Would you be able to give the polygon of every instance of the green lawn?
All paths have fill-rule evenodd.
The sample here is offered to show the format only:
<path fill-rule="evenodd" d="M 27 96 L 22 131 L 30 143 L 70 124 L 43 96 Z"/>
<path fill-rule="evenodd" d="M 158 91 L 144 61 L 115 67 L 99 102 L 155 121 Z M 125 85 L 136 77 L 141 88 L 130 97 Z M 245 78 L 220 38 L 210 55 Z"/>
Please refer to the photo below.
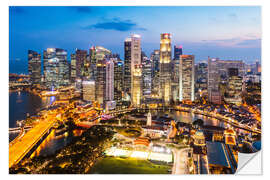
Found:
<path fill-rule="evenodd" d="M 167 165 L 163 165 L 155 164 L 149 161 L 145 160 L 141 160 L 133 158 L 129 158 L 111 157 L 105 157 L 105 158 L 101 160 L 95 164 L 89 173 L 94 174 L 169 174 L 171 173 L 167 171 L 171 170 L 171 166 Z"/>

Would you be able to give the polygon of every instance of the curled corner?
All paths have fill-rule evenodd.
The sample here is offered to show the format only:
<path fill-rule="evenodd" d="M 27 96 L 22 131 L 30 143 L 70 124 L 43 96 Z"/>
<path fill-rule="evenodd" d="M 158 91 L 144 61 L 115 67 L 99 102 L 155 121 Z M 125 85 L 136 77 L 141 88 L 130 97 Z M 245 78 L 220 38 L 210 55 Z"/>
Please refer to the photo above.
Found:
<path fill-rule="evenodd" d="M 262 175 L 262 163 L 261 150 L 255 153 L 238 153 L 238 166 L 237 170 L 235 174 L 238 175 Z"/>

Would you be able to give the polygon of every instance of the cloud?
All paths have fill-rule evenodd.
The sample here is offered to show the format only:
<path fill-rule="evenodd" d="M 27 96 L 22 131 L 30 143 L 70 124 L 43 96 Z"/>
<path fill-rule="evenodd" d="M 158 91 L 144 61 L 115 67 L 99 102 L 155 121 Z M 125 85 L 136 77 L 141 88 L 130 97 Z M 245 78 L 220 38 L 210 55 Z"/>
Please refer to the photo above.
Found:
<path fill-rule="evenodd" d="M 203 43 L 210 45 L 212 45 L 224 47 L 236 47 L 247 48 L 260 47 L 261 45 L 261 39 L 259 38 L 251 38 L 247 36 L 245 37 L 240 37 L 225 39 L 207 40 L 202 40 Z"/>
<path fill-rule="evenodd" d="M 25 14 L 26 12 L 26 11 L 23 7 L 17 6 L 10 6 L 10 12 L 13 14 Z"/>
<path fill-rule="evenodd" d="M 114 18 L 111 20 L 106 22 L 98 23 L 91 25 L 88 26 L 83 29 L 98 29 L 111 30 L 120 31 L 125 32 L 123 31 L 137 30 L 146 31 L 146 29 L 138 26 L 135 22 L 133 22 L 130 20 L 121 20 L 118 18 Z"/>
<path fill-rule="evenodd" d="M 68 8 L 73 10 L 79 13 L 92 13 L 94 9 L 93 7 L 83 6 L 68 6 Z"/>
<path fill-rule="evenodd" d="M 246 39 L 248 40 L 244 40 L 236 44 L 236 45 L 243 46 L 249 46 L 260 45 L 261 43 L 261 39 Z"/>

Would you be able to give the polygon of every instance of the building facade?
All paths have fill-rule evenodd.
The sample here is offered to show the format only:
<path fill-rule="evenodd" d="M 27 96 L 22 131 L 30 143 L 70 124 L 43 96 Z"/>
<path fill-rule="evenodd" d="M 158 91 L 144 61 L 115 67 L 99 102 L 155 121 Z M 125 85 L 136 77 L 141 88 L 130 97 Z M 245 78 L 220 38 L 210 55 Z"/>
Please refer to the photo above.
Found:
<path fill-rule="evenodd" d="M 138 103 L 137 99 L 140 98 L 141 100 L 141 92 L 142 90 L 137 88 L 142 86 L 138 86 L 137 83 L 139 82 L 138 79 L 142 77 L 141 76 L 142 70 L 138 70 L 140 66 L 141 69 L 141 38 L 139 35 L 135 34 L 130 37 L 126 39 L 124 45 L 125 49 L 124 50 L 125 54 L 124 67 L 124 86 L 125 94 L 126 94 L 131 97 L 131 104 L 134 105 Z M 134 89 L 133 85 L 137 86 Z M 142 82 L 142 79 L 140 79 L 140 83 Z M 140 95 L 140 97 L 136 96 Z M 134 101 L 136 98 L 136 102 Z M 139 92 L 136 91 L 141 91 Z"/>
<path fill-rule="evenodd" d="M 218 70 L 219 65 L 218 62 L 219 60 L 215 58 L 208 58 L 208 93 L 208 98 L 209 102 L 215 103 L 216 104 L 220 104 L 221 102 L 221 96 L 219 90 L 219 85 L 220 79 L 219 68 Z"/>
<path fill-rule="evenodd" d="M 57 48 L 47 48 L 47 50 L 44 50 L 43 55 L 44 77 L 45 85 L 50 89 L 59 88 L 57 87 L 69 85 L 69 65 L 67 61 L 67 53 L 65 50 Z"/>
<path fill-rule="evenodd" d="M 150 59 L 152 63 L 152 75 L 151 82 L 152 80 L 151 85 L 151 92 L 152 96 L 155 96 L 159 94 L 159 73 L 160 69 L 159 71 L 160 61 L 160 51 L 158 50 L 153 50 L 155 51 L 151 53 L 151 55 Z"/>
<path fill-rule="evenodd" d="M 28 71 L 30 78 L 30 83 L 33 84 L 41 84 L 41 55 L 38 53 L 32 50 L 28 50 Z"/>
<path fill-rule="evenodd" d="M 171 98 L 171 35 L 168 33 L 163 33 L 162 35 L 161 33 L 160 48 L 160 75 L 159 73 L 160 92 L 162 103 L 166 106 L 170 104 Z"/>
<path fill-rule="evenodd" d="M 76 54 L 71 54 L 71 64 L 70 75 L 70 79 L 71 83 L 74 83 L 75 82 L 77 77 L 76 68 Z"/>
<path fill-rule="evenodd" d="M 113 101 L 114 99 L 114 64 L 113 59 L 107 59 L 106 62 L 106 101 Z"/>
<path fill-rule="evenodd" d="M 194 60 L 194 56 L 192 55 L 182 55 L 180 56 L 179 73 L 179 100 L 182 101 L 194 101 L 194 83 L 195 79 Z"/>
<path fill-rule="evenodd" d="M 83 94 L 83 100 L 87 101 L 91 101 L 91 102 L 95 101 L 95 81 L 90 81 L 90 80 L 88 81 L 82 81 L 82 86 L 83 90 L 82 88 Z"/>

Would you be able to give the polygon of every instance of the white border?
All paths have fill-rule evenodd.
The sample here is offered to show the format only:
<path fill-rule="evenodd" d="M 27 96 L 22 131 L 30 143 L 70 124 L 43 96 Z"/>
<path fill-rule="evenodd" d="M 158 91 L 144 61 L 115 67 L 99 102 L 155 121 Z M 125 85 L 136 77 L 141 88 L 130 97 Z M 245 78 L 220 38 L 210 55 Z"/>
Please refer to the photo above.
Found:
<path fill-rule="evenodd" d="M 262 115 L 263 123 L 263 140 L 268 138 L 269 135 L 266 129 L 270 128 L 270 120 L 268 112 L 269 104 L 270 100 L 269 96 L 270 88 L 268 80 L 267 80 L 270 76 L 269 72 L 270 62 L 269 50 L 270 46 L 269 42 L 270 38 L 270 9 L 268 0 L 184 0 L 110 0 L 97 0 L 90 2 L 93 0 L 40 0 L 42 1 L 34 0 L 1 0 L 1 32 L 1 55 L 1 73 L 1 108 L 1 148 L 0 159 L 1 179 L 12 178 L 26 179 L 37 178 L 45 179 L 52 178 L 61 178 L 62 176 L 55 175 L 46 176 L 46 175 L 41 176 L 33 175 L 29 176 L 23 175 L 8 175 L 8 130 L 7 132 L 8 124 L 8 86 L 7 88 L 8 80 L 8 40 L 9 31 L 8 33 L 8 6 L 11 5 L 34 6 L 60 6 L 83 5 L 101 6 L 105 5 L 122 6 L 150 5 L 173 6 L 177 5 L 188 6 L 258 6 L 262 6 L 262 22 L 263 26 L 262 30 L 263 34 L 262 37 L 262 63 L 263 97 Z M 106 179 L 110 178 L 125 179 L 129 178 L 133 179 L 144 178 L 155 178 L 159 179 L 172 178 L 178 179 L 183 178 L 193 179 L 202 178 L 243 178 L 247 179 L 252 178 L 265 178 L 269 171 L 265 169 L 264 176 L 219 176 L 221 175 L 213 176 L 175 176 L 167 175 L 169 176 L 159 175 L 149 176 L 144 175 L 122 176 L 109 176 L 105 175 L 93 176 L 81 176 L 78 178 L 102 178 Z M 263 145 L 264 152 L 268 152 L 269 147 L 267 141 L 263 141 L 262 145 Z M 263 153 L 263 162 L 266 164 L 269 159 L 269 153 Z M 76 178 L 72 176 L 63 176 L 65 178 Z"/>

